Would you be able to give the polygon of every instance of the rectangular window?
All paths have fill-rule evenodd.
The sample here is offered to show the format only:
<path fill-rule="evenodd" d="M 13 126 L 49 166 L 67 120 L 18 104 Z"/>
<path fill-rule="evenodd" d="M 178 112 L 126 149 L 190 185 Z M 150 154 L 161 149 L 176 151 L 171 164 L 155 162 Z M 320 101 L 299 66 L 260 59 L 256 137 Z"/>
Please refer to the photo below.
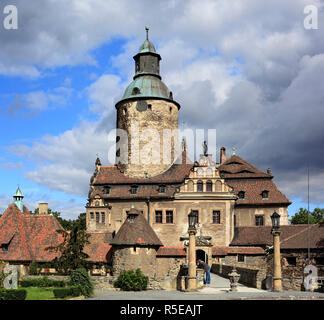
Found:
<path fill-rule="evenodd" d="M 206 191 L 208 192 L 212 192 L 212 182 L 209 182 L 209 180 L 206 184 Z"/>
<path fill-rule="evenodd" d="M 90 212 L 90 219 L 94 219 L 94 213 L 92 212 Z"/>
<path fill-rule="evenodd" d="M 220 211 L 218 210 L 213 210 L 213 223 L 216 224 L 220 224 Z"/>
<path fill-rule="evenodd" d="M 197 214 L 197 223 L 199 223 L 199 211 L 197 210 L 192 210 L 192 211 L 196 216 Z"/>
<path fill-rule="evenodd" d="M 105 212 L 101 212 L 101 220 L 104 225 L 105 222 Z"/>
<path fill-rule="evenodd" d="M 255 216 L 255 225 L 258 226 L 263 226 L 264 224 L 263 216 Z"/>
<path fill-rule="evenodd" d="M 167 210 L 166 213 L 166 223 L 173 223 L 173 210 Z"/>
<path fill-rule="evenodd" d="M 131 189 L 131 194 L 137 194 L 138 187 L 136 186 L 132 186 Z"/>
<path fill-rule="evenodd" d="M 99 212 L 96 212 L 96 223 L 99 223 Z"/>
<path fill-rule="evenodd" d="M 203 192 L 203 183 L 202 182 L 198 182 L 197 185 L 197 192 Z"/>
<path fill-rule="evenodd" d="M 166 186 L 163 185 L 159 187 L 159 193 L 166 193 Z"/>
<path fill-rule="evenodd" d="M 237 261 L 240 262 L 245 262 L 245 256 L 240 254 L 237 256 Z"/>
<path fill-rule="evenodd" d="M 155 222 L 158 223 L 162 223 L 162 211 L 160 210 L 156 210 L 155 213 Z"/>

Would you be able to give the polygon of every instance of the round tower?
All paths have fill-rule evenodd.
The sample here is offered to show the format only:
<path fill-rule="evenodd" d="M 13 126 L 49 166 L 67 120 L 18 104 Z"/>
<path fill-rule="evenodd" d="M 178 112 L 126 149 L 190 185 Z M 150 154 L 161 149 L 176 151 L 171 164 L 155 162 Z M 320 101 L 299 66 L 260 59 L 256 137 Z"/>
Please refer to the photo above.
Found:
<path fill-rule="evenodd" d="M 140 48 L 138 53 L 132 58 L 135 60 L 135 73 L 132 83 L 127 87 L 121 100 L 116 104 L 117 114 L 117 129 L 122 129 L 125 134 L 117 134 L 116 163 L 119 167 L 126 175 L 136 177 L 143 177 L 154 176 L 162 173 L 168 169 L 176 159 L 178 154 L 178 112 L 180 108 L 180 104 L 173 100 L 172 93 L 165 84 L 161 81 L 160 70 L 160 63 L 161 57 L 156 51 L 153 44 L 148 40 L 148 29 L 146 26 L 146 39 Z"/>

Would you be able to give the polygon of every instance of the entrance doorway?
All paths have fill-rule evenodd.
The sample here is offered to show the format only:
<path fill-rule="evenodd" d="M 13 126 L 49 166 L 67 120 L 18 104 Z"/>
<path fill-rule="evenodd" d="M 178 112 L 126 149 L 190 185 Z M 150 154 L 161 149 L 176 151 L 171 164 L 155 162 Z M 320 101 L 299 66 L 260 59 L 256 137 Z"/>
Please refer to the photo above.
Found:
<path fill-rule="evenodd" d="M 204 250 L 199 249 L 197 250 L 196 251 L 196 261 L 198 261 L 198 259 L 199 259 L 208 264 L 208 256 Z"/>

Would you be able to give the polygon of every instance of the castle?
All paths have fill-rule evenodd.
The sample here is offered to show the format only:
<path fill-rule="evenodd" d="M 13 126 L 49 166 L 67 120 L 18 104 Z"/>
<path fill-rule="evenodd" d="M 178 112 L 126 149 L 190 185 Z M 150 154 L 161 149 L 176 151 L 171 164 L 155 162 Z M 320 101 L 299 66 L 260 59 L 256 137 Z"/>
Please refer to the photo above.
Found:
<path fill-rule="evenodd" d="M 136 208 L 145 218 L 165 247 L 181 247 L 187 244 L 188 214 L 192 211 L 196 211 L 199 217 L 198 232 L 199 239 L 197 255 L 204 260 L 212 259 L 212 247 L 228 247 L 233 239 L 235 227 L 252 226 L 271 226 L 271 214 L 276 210 L 281 216 L 281 224 L 288 225 L 287 207 L 292 203 L 276 187 L 270 169 L 265 172 L 258 169 L 234 153 L 226 159 L 226 148 L 221 148 L 218 162 L 205 150 L 198 161 L 193 162 L 188 159 L 186 141 L 182 141 L 181 152 L 177 152 L 178 140 L 178 114 L 181 108 L 180 104 L 173 99 L 173 94 L 161 80 L 160 71 L 161 56 L 156 52 L 154 45 L 149 41 L 147 28 L 147 37 L 135 57 L 135 74 L 132 82 L 126 89 L 122 98 L 116 103 L 117 119 L 117 128 L 125 133 L 127 140 L 118 135 L 117 140 L 116 165 L 105 167 L 97 157 L 95 171 L 91 179 L 86 211 L 87 229 L 89 233 L 106 233 L 114 237 L 126 220 L 132 207 Z M 152 152 L 143 152 L 149 130 L 154 131 Z M 169 162 L 161 161 L 166 158 L 163 139 L 168 140 Z"/>

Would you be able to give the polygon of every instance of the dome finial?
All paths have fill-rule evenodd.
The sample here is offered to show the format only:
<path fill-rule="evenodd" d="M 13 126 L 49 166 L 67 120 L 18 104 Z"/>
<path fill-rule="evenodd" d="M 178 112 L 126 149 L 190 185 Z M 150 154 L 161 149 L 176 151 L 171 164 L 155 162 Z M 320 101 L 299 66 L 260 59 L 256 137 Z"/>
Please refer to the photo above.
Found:
<path fill-rule="evenodd" d="M 145 27 L 146 33 L 146 40 L 148 40 L 148 36 L 149 28 L 148 26 Z"/>

